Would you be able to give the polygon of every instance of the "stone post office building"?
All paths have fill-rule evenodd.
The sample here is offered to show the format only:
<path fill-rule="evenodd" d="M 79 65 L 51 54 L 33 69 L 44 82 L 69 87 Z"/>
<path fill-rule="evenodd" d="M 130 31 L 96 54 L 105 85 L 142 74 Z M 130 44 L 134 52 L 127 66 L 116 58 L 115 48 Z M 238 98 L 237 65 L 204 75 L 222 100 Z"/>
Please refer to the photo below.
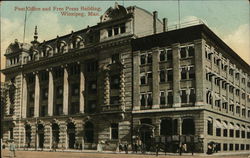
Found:
<path fill-rule="evenodd" d="M 146 144 L 146 150 L 150 150 L 153 140 L 158 137 L 163 142 L 169 142 L 168 150 L 175 151 L 176 146 L 175 141 L 190 142 L 189 139 L 195 139 L 195 152 L 206 152 L 209 141 L 218 143 L 218 150 L 222 152 L 246 151 L 250 149 L 250 66 L 243 60 L 203 23 L 197 23 L 190 25 L 183 25 L 172 28 L 167 26 L 167 19 L 159 20 L 156 12 L 151 13 L 136 6 L 126 7 L 116 4 L 115 7 L 110 7 L 100 18 L 100 22 L 93 26 L 43 42 L 39 41 L 37 28 L 35 29 L 34 40 L 30 43 L 21 43 L 16 40 L 10 44 L 5 54 L 6 58 L 6 68 L 2 71 L 6 76 L 8 87 L 3 125 L 3 141 L 14 139 L 19 148 L 44 149 L 51 149 L 53 145 L 60 149 L 73 149 L 77 150 L 90 149 L 96 150 L 98 143 L 105 143 L 104 150 L 116 150 L 118 143 L 139 143 Z"/>

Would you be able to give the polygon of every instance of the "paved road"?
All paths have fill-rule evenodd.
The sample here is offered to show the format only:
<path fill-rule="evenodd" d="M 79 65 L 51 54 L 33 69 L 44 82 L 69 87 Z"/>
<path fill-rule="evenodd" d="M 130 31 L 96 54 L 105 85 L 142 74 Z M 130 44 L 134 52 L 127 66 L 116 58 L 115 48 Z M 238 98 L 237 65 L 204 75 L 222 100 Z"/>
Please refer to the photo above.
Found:
<path fill-rule="evenodd" d="M 132 154 L 120 154 L 100 153 L 86 153 L 66 152 L 48 152 L 28 151 L 17 151 L 16 154 L 16 158 L 155 158 L 157 157 L 154 155 L 150 155 Z M 157 158 L 181 158 L 179 157 L 186 158 L 193 158 L 191 157 L 198 158 L 202 158 L 207 157 L 216 158 L 216 157 L 220 158 L 224 157 L 229 158 L 248 158 L 248 155 L 250 154 L 243 154 L 241 155 L 231 155 L 233 156 L 225 155 L 209 155 L 211 156 L 203 155 L 193 155 L 195 156 L 187 155 L 178 156 L 174 155 L 166 155 L 168 156 L 163 155 L 159 155 Z M 9 158 L 9 155 L 8 150 L 3 150 L 2 153 L 3 158 Z"/>

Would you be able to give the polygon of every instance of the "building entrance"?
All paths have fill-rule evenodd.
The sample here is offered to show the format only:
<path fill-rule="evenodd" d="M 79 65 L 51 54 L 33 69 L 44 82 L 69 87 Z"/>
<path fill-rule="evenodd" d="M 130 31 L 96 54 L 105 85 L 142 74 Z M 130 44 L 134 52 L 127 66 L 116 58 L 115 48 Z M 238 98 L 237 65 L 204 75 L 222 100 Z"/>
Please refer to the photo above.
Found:
<path fill-rule="evenodd" d="M 67 126 L 68 132 L 67 130 L 68 136 L 68 147 L 71 149 L 73 149 L 75 145 L 75 127 L 74 123 L 69 123 Z"/>

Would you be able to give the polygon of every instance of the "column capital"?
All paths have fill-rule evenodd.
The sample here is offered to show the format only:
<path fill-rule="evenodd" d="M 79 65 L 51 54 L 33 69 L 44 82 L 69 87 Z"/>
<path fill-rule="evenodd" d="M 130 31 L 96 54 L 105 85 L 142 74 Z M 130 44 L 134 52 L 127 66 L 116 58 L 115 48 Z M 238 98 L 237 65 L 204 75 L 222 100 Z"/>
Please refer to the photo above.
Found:
<path fill-rule="evenodd" d="M 45 70 L 49 72 L 53 70 L 52 66 L 51 68 L 48 68 Z"/>
<path fill-rule="evenodd" d="M 171 45 L 173 49 L 174 48 L 179 48 L 180 47 L 180 43 L 175 43 Z"/>
<path fill-rule="evenodd" d="M 34 75 L 38 75 L 39 73 L 39 71 L 35 71 L 31 73 Z"/>
<path fill-rule="evenodd" d="M 140 51 L 134 51 L 133 54 L 133 56 L 138 56 L 140 53 Z"/>

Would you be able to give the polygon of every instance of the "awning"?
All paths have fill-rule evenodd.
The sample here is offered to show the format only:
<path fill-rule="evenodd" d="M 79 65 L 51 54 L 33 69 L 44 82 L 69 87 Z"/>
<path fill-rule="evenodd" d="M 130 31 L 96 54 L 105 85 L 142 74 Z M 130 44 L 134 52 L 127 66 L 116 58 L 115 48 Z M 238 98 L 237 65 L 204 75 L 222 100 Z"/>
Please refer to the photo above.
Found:
<path fill-rule="evenodd" d="M 239 125 L 236 124 L 235 126 L 235 130 L 239 130 L 240 129 Z"/>
<path fill-rule="evenodd" d="M 216 120 L 215 123 L 215 128 L 223 128 L 223 126 L 220 121 Z"/>
<path fill-rule="evenodd" d="M 229 129 L 234 129 L 234 124 L 233 123 L 229 123 Z"/>
<path fill-rule="evenodd" d="M 222 121 L 223 128 L 227 129 L 228 127 L 227 123 L 224 121 Z"/>

